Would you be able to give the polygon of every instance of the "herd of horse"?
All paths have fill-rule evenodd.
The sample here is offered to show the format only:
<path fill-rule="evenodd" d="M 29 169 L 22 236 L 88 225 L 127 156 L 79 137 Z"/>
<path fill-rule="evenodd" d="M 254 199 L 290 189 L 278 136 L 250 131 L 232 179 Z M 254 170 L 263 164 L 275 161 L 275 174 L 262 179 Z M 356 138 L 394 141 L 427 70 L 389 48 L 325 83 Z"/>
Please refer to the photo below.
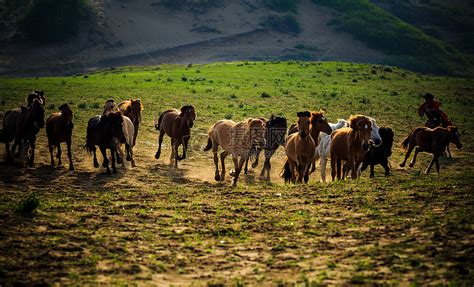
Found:
<path fill-rule="evenodd" d="M 289 127 L 285 118 L 272 115 L 269 119 L 263 118 L 251 118 L 240 122 L 224 119 L 218 121 L 209 128 L 207 143 L 203 151 L 212 150 L 215 167 L 215 181 L 223 181 L 226 175 L 225 160 L 228 155 L 232 157 L 234 168 L 230 173 L 235 187 L 241 171 L 248 172 L 248 161 L 252 160 L 252 169 L 257 167 L 260 154 L 263 150 L 265 160 L 260 176 L 269 179 L 271 168 L 270 158 L 280 146 L 285 149 L 286 159 L 281 175 L 285 182 L 299 183 L 308 182 L 310 174 L 316 171 L 316 163 L 319 159 L 322 182 L 326 180 L 326 160 L 331 159 L 331 180 L 343 179 L 350 173 L 352 179 L 357 179 L 366 168 L 370 166 L 370 176 L 374 177 L 374 165 L 381 164 L 387 176 L 390 170 L 388 162 L 392 152 L 394 133 L 390 127 L 378 126 L 375 119 L 364 115 L 351 115 L 348 120 L 340 119 L 335 124 L 329 123 L 323 112 L 300 111 L 296 113 L 297 121 Z M 125 159 L 131 162 L 132 167 L 136 166 L 133 156 L 133 152 L 142 118 L 143 104 L 140 99 L 129 99 L 116 105 L 113 99 L 105 102 L 103 114 L 91 117 L 88 121 L 85 148 L 92 155 L 94 167 L 100 167 L 95 153 L 98 146 L 103 158 L 102 166 L 111 174 L 106 149 L 110 150 L 112 172 L 116 172 L 116 164 L 125 163 L 121 144 L 125 145 L 126 154 Z M 35 146 L 37 134 L 45 126 L 44 115 L 45 97 L 43 91 L 35 90 L 27 96 L 25 106 L 5 112 L 3 119 L 3 128 L 0 132 L 0 141 L 5 143 L 7 162 L 11 163 L 23 154 L 30 166 L 34 165 Z M 462 147 L 460 134 L 455 126 L 419 127 L 412 130 L 402 143 L 402 147 L 406 150 L 405 160 L 399 165 L 403 168 L 412 151 L 416 150 L 409 167 L 413 167 L 419 152 L 427 152 L 433 154 L 433 158 L 426 170 L 427 174 L 435 163 L 438 174 L 440 168 L 438 160 L 446 151 L 451 142 L 458 148 Z M 158 149 L 155 155 L 156 160 L 160 158 L 162 143 L 165 135 L 171 138 L 172 150 L 170 160 L 176 169 L 178 162 L 185 159 L 196 115 L 195 108 L 191 105 L 184 105 L 180 110 L 170 109 L 161 113 L 155 127 L 159 132 Z M 52 113 L 46 121 L 46 131 L 52 166 L 55 166 L 53 151 L 57 148 L 58 167 L 61 163 L 61 143 L 66 143 L 69 161 L 69 169 L 74 170 L 71 147 L 73 127 L 73 110 L 68 103 L 60 105 L 58 112 Z M 177 151 L 182 145 L 182 155 Z M 219 172 L 219 155 L 221 167 Z M 222 151 L 218 154 L 220 146 Z"/>

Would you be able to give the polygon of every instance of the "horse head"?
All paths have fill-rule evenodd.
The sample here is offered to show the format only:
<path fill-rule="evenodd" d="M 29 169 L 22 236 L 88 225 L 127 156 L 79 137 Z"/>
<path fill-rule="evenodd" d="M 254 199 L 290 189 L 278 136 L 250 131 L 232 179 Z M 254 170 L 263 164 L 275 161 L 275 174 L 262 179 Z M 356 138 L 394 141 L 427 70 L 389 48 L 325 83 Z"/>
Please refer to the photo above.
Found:
<path fill-rule="evenodd" d="M 451 138 L 450 142 L 454 144 L 455 144 L 458 149 L 461 149 L 462 147 L 461 137 L 459 132 L 456 126 L 449 126 L 448 129 L 450 133 L 451 137 Z"/>
<path fill-rule="evenodd" d="M 359 138 L 360 142 L 361 142 L 362 148 L 364 151 L 368 151 L 371 145 L 373 145 L 373 142 L 371 138 L 372 124 L 371 120 L 367 117 L 363 115 L 355 115 L 350 117 L 349 122 L 350 128 L 352 128 L 356 133 Z"/>
<path fill-rule="evenodd" d="M 320 112 L 311 112 L 310 123 L 311 121 L 311 129 L 316 133 L 313 133 L 319 135 L 319 132 L 323 132 L 327 134 L 331 134 L 332 133 L 332 129 L 329 124 L 325 116 L 323 111 L 318 111 Z"/>
<path fill-rule="evenodd" d="M 43 128 L 45 123 L 44 118 L 44 109 L 41 101 L 37 99 L 33 99 L 33 100 L 30 106 L 27 110 L 27 112 L 30 112 L 32 116 L 34 122 L 38 129 Z"/>
<path fill-rule="evenodd" d="M 283 146 L 285 144 L 285 140 L 287 127 L 287 122 L 286 118 L 272 115 L 267 123 L 266 127 L 267 131 L 267 141 L 268 145 L 266 146 L 272 147 L 274 144 Z"/>
<path fill-rule="evenodd" d="M 131 99 L 130 98 L 130 102 L 131 120 L 132 120 L 134 125 L 136 126 L 140 124 L 141 120 L 141 112 L 143 109 L 143 104 L 142 104 L 140 99 L 135 100 Z"/>
<path fill-rule="evenodd" d="M 59 109 L 63 115 L 68 119 L 66 120 L 72 120 L 73 115 L 73 111 L 70 105 L 66 103 L 60 106 Z"/>
<path fill-rule="evenodd" d="M 45 101 L 44 92 L 41 90 L 34 90 L 32 93 L 28 94 L 27 99 L 27 106 L 30 106 L 33 102 L 34 99 L 37 99 L 41 104 L 43 106 L 45 105 Z"/>
<path fill-rule="evenodd" d="M 123 125 L 123 117 L 121 113 L 117 111 L 118 112 L 111 112 L 107 114 L 102 116 L 101 119 L 105 124 L 105 131 L 109 132 L 112 137 L 117 139 L 121 139 L 123 137 L 123 133 L 122 129 Z"/>
<path fill-rule="evenodd" d="M 116 110 L 116 105 L 114 100 L 112 99 L 110 99 L 106 101 L 104 105 L 104 115 L 108 113 L 113 112 Z"/>
<path fill-rule="evenodd" d="M 375 147 L 380 146 L 382 143 L 382 138 L 379 132 L 379 128 L 377 124 L 375 119 L 368 117 L 368 118 L 371 122 L 372 125 L 371 138 Z"/>
<path fill-rule="evenodd" d="M 185 106 L 181 107 L 181 112 L 180 117 L 184 118 L 189 128 L 191 128 L 193 127 L 193 123 L 196 118 L 196 113 L 194 107 L 191 105 L 183 105 Z"/>
<path fill-rule="evenodd" d="M 300 136 L 304 139 L 310 132 L 310 119 L 311 115 L 309 111 L 304 111 L 302 112 L 297 112 L 298 122 L 297 120 L 298 131 Z"/>
<path fill-rule="evenodd" d="M 266 144 L 266 140 L 265 133 L 266 130 L 265 125 L 265 121 L 261 119 L 252 119 L 252 118 L 247 120 L 247 125 L 249 140 L 250 142 L 252 147 L 255 147 L 264 148 Z"/>

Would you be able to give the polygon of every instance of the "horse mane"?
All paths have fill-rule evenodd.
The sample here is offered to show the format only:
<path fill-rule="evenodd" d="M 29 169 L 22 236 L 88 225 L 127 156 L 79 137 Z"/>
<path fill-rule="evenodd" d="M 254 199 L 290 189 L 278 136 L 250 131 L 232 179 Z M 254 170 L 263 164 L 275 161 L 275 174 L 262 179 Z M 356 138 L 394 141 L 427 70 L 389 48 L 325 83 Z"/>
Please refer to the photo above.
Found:
<path fill-rule="evenodd" d="M 144 108 L 144 106 L 142 102 L 141 103 L 141 99 L 135 99 L 137 100 L 130 99 L 130 108 L 133 103 L 134 102 L 138 102 L 140 106 L 140 110 L 141 112 Z"/>
<path fill-rule="evenodd" d="M 362 128 L 360 126 L 360 123 L 367 122 L 371 123 L 370 119 L 367 117 L 363 115 L 351 115 L 348 121 L 349 123 L 350 128 L 354 129 L 354 130 Z"/>
<path fill-rule="evenodd" d="M 311 113 L 308 111 L 304 111 L 300 112 L 297 112 L 297 117 L 311 117 Z"/>

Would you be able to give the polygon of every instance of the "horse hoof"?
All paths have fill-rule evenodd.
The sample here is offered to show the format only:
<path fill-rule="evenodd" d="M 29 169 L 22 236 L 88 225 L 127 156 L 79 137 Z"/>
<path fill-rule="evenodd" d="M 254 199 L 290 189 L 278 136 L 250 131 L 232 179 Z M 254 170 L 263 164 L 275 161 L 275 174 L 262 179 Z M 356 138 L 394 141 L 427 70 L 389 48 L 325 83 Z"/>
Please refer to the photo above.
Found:
<path fill-rule="evenodd" d="M 251 167 L 254 168 L 256 168 L 258 165 L 258 163 L 254 163 L 256 162 L 252 163 Z"/>
<path fill-rule="evenodd" d="M 221 179 L 219 175 L 217 173 L 215 176 L 215 180 L 217 181 L 221 181 Z"/>
<path fill-rule="evenodd" d="M 400 163 L 399 165 L 401 168 L 405 167 L 405 164 L 404 163 Z"/>
<path fill-rule="evenodd" d="M 155 159 L 159 159 L 160 157 L 160 153 L 156 153 L 155 155 Z"/>
<path fill-rule="evenodd" d="M 69 169 L 69 171 L 74 171 L 74 167 L 72 165 Z"/>
<path fill-rule="evenodd" d="M 132 162 L 131 166 L 133 167 L 137 167 L 136 166 L 135 162 Z"/>
<path fill-rule="evenodd" d="M 414 163 L 410 163 L 409 166 L 410 168 L 414 167 Z"/>
<path fill-rule="evenodd" d="M 98 162 L 94 162 L 94 166 L 95 168 L 99 168 L 99 163 Z"/>
<path fill-rule="evenodd" d="M 132 157 L 131 156 L 127 156 L 126 159 L 128 161 L 132 161 Z"/>
<path fill-rule="evenodd" d="M 231 170 L 229 174 L 232 178 L 233 177 L 235 176 L 235 171 L 233 170 Z"/>

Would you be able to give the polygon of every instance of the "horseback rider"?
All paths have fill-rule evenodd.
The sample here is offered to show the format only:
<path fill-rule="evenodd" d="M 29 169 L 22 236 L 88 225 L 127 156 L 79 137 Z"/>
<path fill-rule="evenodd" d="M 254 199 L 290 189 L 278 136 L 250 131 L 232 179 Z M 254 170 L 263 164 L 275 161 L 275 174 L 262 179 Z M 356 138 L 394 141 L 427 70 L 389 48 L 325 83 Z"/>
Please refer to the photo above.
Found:
<path fill-rule="evenodd" d="M 428 119 L 425 126 L 433 128 L 437 126 L 441 126 L 446 127 L 452 124 L 447 115 L 440 109 L 441 103 L 433 97 L 435 96 L 430 93 L 427 93 L 422 97 L 426 100 L 418 107 L 418 115 L 422 118 L 426 113 Z"/>

